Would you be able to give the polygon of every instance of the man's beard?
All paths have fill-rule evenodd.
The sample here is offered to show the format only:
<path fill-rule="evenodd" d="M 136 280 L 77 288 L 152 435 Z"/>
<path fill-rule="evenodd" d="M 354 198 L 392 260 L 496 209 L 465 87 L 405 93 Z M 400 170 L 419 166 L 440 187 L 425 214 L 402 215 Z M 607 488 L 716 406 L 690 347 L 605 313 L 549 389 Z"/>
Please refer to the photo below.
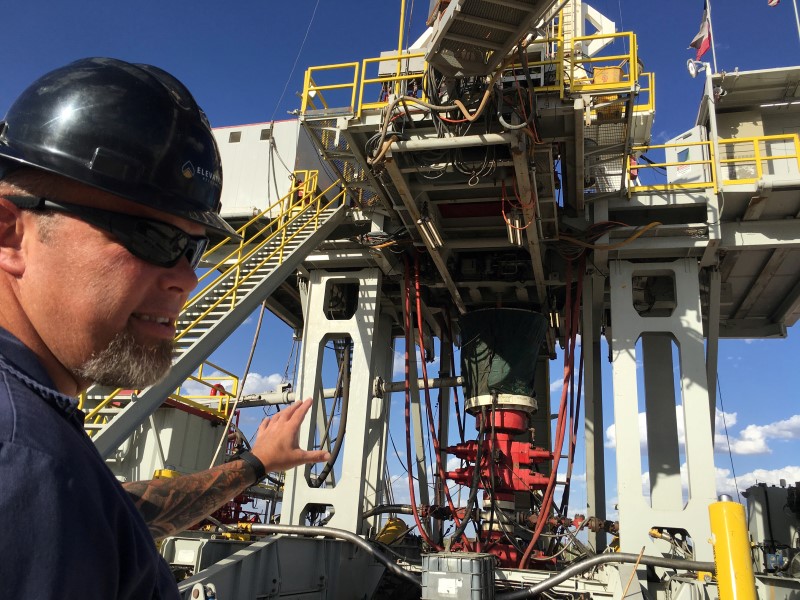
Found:
<path fill-rule="evenodd" d="M 153 345 L 145 346 L 137 342 L 130 330 L 126 329 L 116 335 L 104 349 L 94 354 L 81 366 L 73 371 L 79 378 L 105 386 L 141 389 L 162 379 L 170 369 L 175 343 L 171 340 L 162 340 Z"/>

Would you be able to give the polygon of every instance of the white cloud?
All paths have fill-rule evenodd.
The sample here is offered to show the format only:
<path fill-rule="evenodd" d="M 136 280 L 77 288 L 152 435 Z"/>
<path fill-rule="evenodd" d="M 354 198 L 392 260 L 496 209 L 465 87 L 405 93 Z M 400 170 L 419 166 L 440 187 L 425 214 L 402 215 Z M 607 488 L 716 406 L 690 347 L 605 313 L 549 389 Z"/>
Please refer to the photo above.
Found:
<path fill-rule="evenodd" d="M 731 427 L 737 423 L 738 419 L 737 413 L 726 413 L 717 409 L 715 416 L 715 434 L 714 447 L 717 452 L 728 452 L 728 441 L 725 436 L 726 428 L 730 437 L 730 449 L 733 454 L 743 455 L 772 453 L 768 444 L 769 440 L 792 440 L 800 437 L 800 415 L 795 415 L 785 420 L 763 425 L 750 424 L 735 435 L 731 434 Z M 638 426 L 641 452 L 647 451 L 647 436 L 645 412 L 638 413 Z M 682 406 L 676 406 L 677 432 L 681 450 L 685 444 L 685 436 L 683 412 Z M 605 447 L 610 448 L 616 448 L 616 432 L 615 425 L 611 424 L 606 430 L 606 438 Z"/>
<path fill-rule="evenodd" d="M 283 380 L 282 376 L 278 373 L 274 373 L 270 375 L 263 375 L 253 372 L 247 376 L 244 386 L 244 394 L 256 394 L 276 391 Z M 210 391 L 210 387 L 202 383 L 192 380 L 187 380 L 181 388 L 181 393 L 188 396 L 199 395 L 209 395 Z M 233 392 L 230 376 L 219 371 L 215 371 L 210 374 L 204 374 L 203 380 L 212 385 L 215 383 L 221 383 L 227 391 Z"/>
<path fill-rule="evenodd" d="M 405 356 L 403 352 L 394 351 L 393 368 L 393 376 L 395 380 L 402 380 L 405 376 Z M 433 361 L 426 363 L 429 378 L 436 376 L 438 376 L 440 361 L 440 357 L 436 356 Z M 422 379 L 422 369 L 417 346 L 415 345 L 417 374 L 418 378 Z"/>
<path fill-rule="evenodd" d="M 800 415 L 793 415 L 787 419 L 763 425 L 749 424 L 730 440 L 731 452 L 738 455 L 765 454 L 773 452 L 768 442 L 778 440 L 792 440 L 800 438 Z M 724 438 L 724 431 L 718 422 L 715 448 L 719 451 L 727 451 L 727 445 Z M 732 423 L 728 421 L 728 427 Z"/>
<path fill-rule="evenodd" d="M 267 393 L 276 391 L 283 380 L 282 374 L 274 373 L 266 376 L 255 372 L 248 374 L 244 384 L 243 395 Z"/>
<path fill-rule="evenodd" d="M 737 488 L 741 492 L 758 483 L 765 483 L 769 485 L 779 485 L 782 479 L 789 483 L 800 481 L 800 466 L 787 466 L 774 469 L 759 469 L 743 474 L 739 474 L 734 478 L 730 469 L 715 467 L 716 494 L 728 494 L 737 499 Z M 683 495 L 686 500 L 688 483 L 687 465 L 684 461 L 680 467 Z M 650 478 L 648 472 L 642 472 L 642 491 L 644 496 L 649 497 L 650 493 Z"/>
<path fill-rule="evenodd" d="M 445 467 L 447 471 L 452 471 L 462 467 L 463 465 L 462 460 L 454 456 L 452 456 L 448 459 Z"/>
<path fill-rule="evenodd" d="M 758 483 L 765 483 L 769 485 L 779 485 L 782 478 L 789 483 L 800 481 L 800 466 L 787 466 L 775 469 L 757 469 L 751 472 L 737 475 L 735 481 L 729 469 L 716 468 L 716 474 L 717 490 L 718 494 L 726 493 L 736 498 L 736 485 L 741 492 Z"/>

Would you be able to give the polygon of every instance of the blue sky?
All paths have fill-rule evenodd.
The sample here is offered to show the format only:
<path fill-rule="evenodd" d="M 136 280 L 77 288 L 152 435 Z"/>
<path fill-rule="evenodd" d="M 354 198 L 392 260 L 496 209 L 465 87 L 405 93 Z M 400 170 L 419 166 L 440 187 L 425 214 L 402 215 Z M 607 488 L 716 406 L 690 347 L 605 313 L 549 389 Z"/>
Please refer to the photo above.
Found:
<path fill-rule="evenodd" d="M 5 10 L 0 95 L 0 112 L 5 112 L 15 96 L 38 75 L 79 57 L 104 55 L 157 65 L 177 75 L 193 92 L 215 127 L 288 118 L 287 112 L 298 107 L 303 71 L 308 66 L 359 60 L 396 47 L 400 3 L 297 0 L 291 3 L 248 0 L 226 3 L 207 0 L 127 3 L 92 0 L 65 2 L 32 0 L 11 3 Z M 721 342 L 719 373 L 739 489 L 756 480 L 776 482 L 779 477 L 800 481 L 800 409 L 798 405 L 800 337 L 796 326 L 787 340 Z M 639 37 L 639 55 L 647 71 L 657 72 L 657 110 L 652 140 L 659 144 L 693 126 L 703 79 L 691 80 L 684 65 L 693 54 L 686 47 L 699 28 L 703 1 L 644 3 L 628 0 L 597 0 L 591 4 L 617 23 L 617 31 L 635 31 Z M 777 67 L 798 64 L 800 49 L 791 0 L 785 0 L 771 9 L 764 0 L 729 0 L 711 5 L 719 70 L 727 71 Z M 274 318 L 267 318 L 253 365 L 259 388 L 272 386 L 284 372 L 291 345 L 291 331 Z M 213 359 L 236 373 L 243 369 L 253 334 L 252 323 L 238 332 Z M 419 0 L 410 19 L 412 41 L 422 32 L 429 3 Z M 730 461 L 726 452 L 716 454 L 721 489 L 729 489 Z M 613 449 L 608 447 L 609 497 L 613 504 Z M 573 495 L 576 510 L 582 501 L 580 485 Z M 394 416 L 401 415 L 401 398 L 394 399 Z M 552 364 L 553 379 L 559 379 L 560 361 Z M 612 421 L 609 405 L 605 423 Z M 581 460 L 576 472 L 584 472 Z"/>

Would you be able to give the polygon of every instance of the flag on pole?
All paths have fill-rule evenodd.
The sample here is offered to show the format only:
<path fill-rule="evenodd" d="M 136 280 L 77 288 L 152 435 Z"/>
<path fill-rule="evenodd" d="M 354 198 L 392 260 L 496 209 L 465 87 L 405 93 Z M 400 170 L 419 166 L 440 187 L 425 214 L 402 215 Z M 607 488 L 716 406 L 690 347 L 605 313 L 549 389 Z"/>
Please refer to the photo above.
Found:
<path fill-rule="evenodd" d="M 711 32 L 707 3 L 704 1 L 704 10 L 700 28 L 697 34 L 692 40 L 689 47 L 697 49 L 696 60 L 700 60 L 701 58 L 710 47 L 711 43 Z M 767 0 L 771 2 L 775 0 Z"/>

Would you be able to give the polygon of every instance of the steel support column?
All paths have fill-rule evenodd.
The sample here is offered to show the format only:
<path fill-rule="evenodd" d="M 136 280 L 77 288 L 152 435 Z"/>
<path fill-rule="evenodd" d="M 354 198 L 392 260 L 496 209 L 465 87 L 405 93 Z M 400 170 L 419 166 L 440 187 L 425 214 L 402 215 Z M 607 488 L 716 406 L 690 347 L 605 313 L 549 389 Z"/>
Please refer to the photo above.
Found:
<path fill-rule="evenodd" d="M 583 324 L 581 334 L 581 351 L 584 357 L 585 401 L 585 424 L 586 486 L 588 513 L 600 519 L 606 519 L 606 502 L 604 448 L 604 429 L 602 399 L 601 350 L 601 334 L 605 278 L 597 273 L 593 273 L 584 278 Z M 589 541 L 598 553 L 606 548 L 606 532 L 589 532 Z"/>
<path fill-rule="evenodd" d="M 381 272 L 377 269 L 364 269 L 348 272 L 332 272 L 317 270 L 310 272 L 306 316 L 298 384 L 299 396 L 318 399 L 300 430 L 300 445 L 311 448 L 315 442 L 312 426 L 320 409 L 322 382 L 321 366 L 324 348 L 331 339 L 349 336 L 352 341 L 352 372 L 349 388 L 349 407 L 346 424 L 340 424 L 340 432 L 346 427 L 345 444 L 337 462 L 338 477 L 335 486 L 314 488 L 307 483 L 306 469 L 300 467 L 287 472 L 282 507 L 282 523 L 303 525 L 310 505 L 328 506 L 333 514 L 327 525 L 362 534 L 368 527 L 361 514 L 383 501 L 381 495 L 389 406 L 387 400 L 373 396 L 372 382 L 376 376 L 386 377 L 390 375 L 390 359 L 386 356 L 391 353 L 389 318 L 381 317 L 380 302 Z M 351 283 L 358 284 L 356 310 L 350 319 L 332 320 L 327 317 L 326 308 L 330 285 Z"/>
<path fill-rule="evenodd" d="M 694 543 L 695 560 L 709 560 L 713 558 L 707 512 L 707 506 L 716 499 L 714 464 L 701 314 L 698 263 L 693 258 L 666 263 L 635 263 L 614 260 L 610 263 L 614 401 L 621 552 L 639 552 L 643 546 L 646 554 L 656 555 L 669 549 L 665 542 L 652 539 L 648 534 L 650 528 L 666 526 L 686 530 Z M 662 455 L 650 454 L 647 469 L 643 469 L 639 428 L 639 403 L 637 377 L 637 340 L 647 334 L 658 334 L 674 341 L 677 347 L 685 442 L 687 497 L 686 503 L 682 494 L 661 494 L 661 481 L 672 481 L 674 466 L 664 467 Z M 670 275 L 674 282 L 675 308 L 669 316 L 642 316 L 635 310 L 633 299 L 633 277 Z M 646 413 L 655 409 L 663 415 L 669 410 L 674 411 L 674 405 L 662 396 L 651 398 L 646 403 Z M 655 355 L 650 343 L 643 359 L 646 373 L 651 373 L 649 361 L 665 355 L 663 342 L 657 342 Z M 659 483 L 658 492 L 649 499 L 642 491 L 643 473 Z M 678 431 L 675 427 L 659 436 L 659 440 L 671 436 L 670 448 L 678 446 Z M 655 366 L 667 370 L 672 390 L 672 362 Z M 646 391 L 653 389 L 646 384 Z"/>

